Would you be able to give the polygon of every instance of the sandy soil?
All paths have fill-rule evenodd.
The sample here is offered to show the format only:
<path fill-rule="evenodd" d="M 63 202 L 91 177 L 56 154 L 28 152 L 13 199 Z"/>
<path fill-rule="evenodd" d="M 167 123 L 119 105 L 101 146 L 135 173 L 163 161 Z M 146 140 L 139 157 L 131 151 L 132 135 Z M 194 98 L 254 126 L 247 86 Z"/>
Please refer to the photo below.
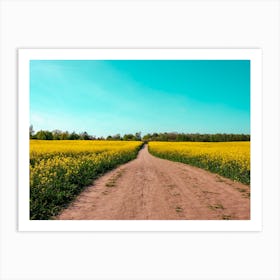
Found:
<path fill-rule="evenodd" d="M 139 153 L 136 159 L 119 167 L 96 180 L 92 186 L 90 186 L 78 196 L 76 200 L 56 218 L 66 220 L 179 220 L 184 219 L 189 220 L 205 220 L 228 219 L 241 220 L 250 219 L 250 187 L 194 167 L 184 164 L 156 158 L 149 153 L 146 146 Z"/>

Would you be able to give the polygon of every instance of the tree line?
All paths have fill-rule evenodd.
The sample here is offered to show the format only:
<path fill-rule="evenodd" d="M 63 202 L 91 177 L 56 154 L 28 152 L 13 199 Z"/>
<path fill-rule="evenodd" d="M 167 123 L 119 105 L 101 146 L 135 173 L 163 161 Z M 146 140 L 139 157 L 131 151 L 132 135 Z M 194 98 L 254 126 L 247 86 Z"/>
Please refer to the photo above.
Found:
<path fill-rule="evenodd" d="M 180 141 L 185 142 L 189 141 L 194 142 L 217 142 L 240 141 L 250 141 L 250 134 L 227 134 L 223 133 L 211 134 L 189 133 L 166 132 L 164 133 L 148 133 L 142 137 L 141 132 L 137 132 L 134 134 L 125 134 L 122 136 L 119 134 L 110 135 L 106 137 L 98 137 L 88 134 L 86 131 L 81 133 L 72 132 L 57 130 L 50 131 L 48 130 L 40 130 L 35 133 L 32 124 L 29 129 L 29 133 L 30 139 L 47 140 L 113 140 L 136 141 L 142 141 L 146 142 L 153 141 Z"/>
<path fill-rule="evenodd" d="M 142 140 L 147 141 L 175 141 L 188 142 L 186 141 L 195 142 L 219 142 L 240 141 L 250 141 L 250 135 L 248 134 L 231 134 L 221 133 L 211 134 L 189 133 L 181 133 L 173 132 L 169 133 L 165 132 L 166 133 L 157 133 L 149 134 L 149 133 L 144 136 Z"/>
<path fill-rule="evenodd" d="M 122 137 L 120 134 L 110 135 L 106 138 L 102 136 L 98 137 L 91 135 L 85 131 L 86 132 L 78 133 L 74 132 L 76 131 L 71 132 L 58 130 L 57 129 L 52 131 L 46 130 L 40 130 L 36 132 L 34 130 L 32 124 L 29 128 L 29 138 L 31 139 L 46 140 L 111 140 L 140 141 L 142 140 L 141 136 L 141 132 L 137 132 L 134 134 L 124 134 Z"/>

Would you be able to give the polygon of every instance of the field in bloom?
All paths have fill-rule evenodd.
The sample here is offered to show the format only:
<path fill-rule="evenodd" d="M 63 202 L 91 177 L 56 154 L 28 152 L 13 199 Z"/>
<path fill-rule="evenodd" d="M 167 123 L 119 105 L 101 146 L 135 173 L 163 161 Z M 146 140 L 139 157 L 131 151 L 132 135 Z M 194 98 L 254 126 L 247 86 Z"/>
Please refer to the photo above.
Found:
<path fill-rule="evenodd" d="M 138 152 L 142 145 L 141 141 L 102 141 L 66 140 L 42 140 L 30 140 L 30 219 L 35 220 L 41 220 L 48 219 L 57 214 L 72 201 L 75 196 L 80 193 L 83 188 L 91 183 L 92 181 L 105 172 L 136 157 Z"/>
<path fill-rule="evenodd" d="M 250 184 L 250 142 L 150 142 L 148 147 L 151 154 L 162 158 L 185 163 L 202 168 L 248 185 Z"/>

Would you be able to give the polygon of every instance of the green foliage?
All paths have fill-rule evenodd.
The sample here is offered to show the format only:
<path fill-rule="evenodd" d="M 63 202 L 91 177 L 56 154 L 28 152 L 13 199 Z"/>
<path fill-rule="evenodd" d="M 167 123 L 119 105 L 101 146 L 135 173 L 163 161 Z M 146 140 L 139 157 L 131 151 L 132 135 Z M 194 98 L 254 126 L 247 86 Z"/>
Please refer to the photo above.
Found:
<path fill-rule="evenodd" d="M 91 136 L 86 132 L 84 132 L 80 134 L 80 139 L 83 140 L 90 140 L 91 138 Z"/>
<path fill-rule="evenodd" d="M 189 133 L 166 132 L 164 133 L 148 133 L 141 138 L 141 132 L 137 132 L 134 134 L 130 133 L 128 134 L 124 134 L 123 137 L 120 134 L 110 135 L 106 137 L 106 140 L 113 140 L 136 141 L 144 141 L 146 144 L 150 141 L 159 141 L 182 142 L 220 142 L 243 141 L 250 141 L 250 134 L 229 134 L 221 133 L 211 134 Z M 51 131 L 41 130 L 34 134 L 33 126 L 31 125 L 29 129 L 30 139 L 49 140 L 105 140 L 104 136 L 96 138 L 96 137 L 89 134 L 86 131 L 82 133 L 78 134 L 75 132 L 70 133 L 67 131 L 55 130 Z"/>
<path fill-rule="evenodd" d="M 42 140 L 53 140 L 53 136 L 52 133 L 48 131 L 41 130 L 39 131 L 35 134 L 35 139 Z"/>
<path fill-rule="evenodd" d="M 101 137 L 96 138 L 96 137 L 89 134 L 85 131 L 79 134 L 77 134 L 74 130 L 71 134 L 67 131 L 63 131 L 56 129 L 52 131 L 45 130 L 41 130 L 34 134 L 33 126 L 31 125 L 30 124 L 29 131 L 29 138 L 31 139 L 46 140 L 105 140 L 105 138 L 101 136 Z M 136 132 L 135 135 L 131 134 L 125 134 L 122 138 L 119 133 L 111 136 L 111 135 L 107 136 L 106 140 L 114 140 L 137 141 L 141 141 L 141 132 Z"/>
<path fill-rule="evenodd" d="M 183 133 L 179 133 L 173 132 L 169 133 L 165 132 L 166 133 L 157 133 L 149 134 L 149 133 L 142 137 L 145 142 L 152 141 L 158 141 L 191 142 L 221 142 L 242 141 L 250 141 L 250 135 L 244 134 L 224 134 L 220 133 L 216 134 L 210 134 L 188 133 L 190 134 Z"/>
<path fill-rule="evenodd" d="M 135 136 L 136 135 L 130 134 L 126 134 L 123 136 L 123 140 L 126 141 L 133 141 L 137 140 Z"/>

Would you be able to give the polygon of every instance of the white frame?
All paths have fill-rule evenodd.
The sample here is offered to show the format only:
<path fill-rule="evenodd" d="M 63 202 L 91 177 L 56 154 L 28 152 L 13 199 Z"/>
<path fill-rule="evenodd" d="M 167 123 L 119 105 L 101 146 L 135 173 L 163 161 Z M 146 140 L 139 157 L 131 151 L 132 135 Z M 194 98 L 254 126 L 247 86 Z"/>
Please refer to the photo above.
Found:
<path fill-rule="evenodd" d="M 262 231 L 262 225 L 262 115 L 262 53 L 261 49 L 18 49 L 18 64 L 19 74 L 18 78 L 19 104 L 19 116 L 18 167 L 19 172 L 18 181 L 18 230 L 21 231 Z M 50 60 L 96 60 L 135 59 L 172 60 L 176 59 L 195 60 L 251 60 L 251 72 L 251 158 L 251 220 L 178 220 L 174 221 L 166 220 L 140 220 L 135 221 L 89 220 L 29 220 L 29 72 L 30 60 L 37 60 L 35 59 Z"/>

